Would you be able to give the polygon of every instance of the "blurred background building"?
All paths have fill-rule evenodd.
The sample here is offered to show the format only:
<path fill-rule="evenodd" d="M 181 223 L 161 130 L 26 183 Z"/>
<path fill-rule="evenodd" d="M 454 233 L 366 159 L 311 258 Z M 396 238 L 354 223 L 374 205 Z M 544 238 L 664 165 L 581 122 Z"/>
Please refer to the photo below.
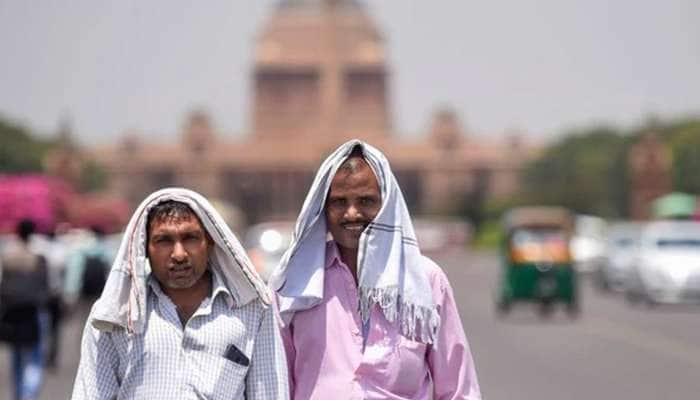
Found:
<path fill-rule="evenodd" d="M 134 205 L 155 189 L 170 186 L 184 186 L 241 208 L 249 222 L 293 216 L 298 212 L 320 162 L 338 145 L 351 138 L 360 138 L 386 151 L 411 209 L 418 213 L 450 213 L 458 209 L 466 198 L 500 198 L 513 194 L 517 188 L 517 174 L 522 165 L 536 154 L 537 149 L 514 137 L 499 140 L 477 140 L 464 129 L 455 113 L 449 107 L 439 109 L 430 119 L 429 129 L 417 139 L 406 140 L 392 129 L 390 85 L 391 73 L 382 34 L 360 2 L 352 0 L 285 0 L 279 2 L 258 36 L 253 58 L 252 129 L 242 140 L 224 141 L 204 110 L 193 111 L 187 118 L 177 141 L 152 140 L 146 135 L 135 132 L 125 134 L 120 144 L 88 150 L 110 176 L 108 192 L 123 196 Z M 425 76 L 425 84 L 430 85 L 430 76 Z"/>

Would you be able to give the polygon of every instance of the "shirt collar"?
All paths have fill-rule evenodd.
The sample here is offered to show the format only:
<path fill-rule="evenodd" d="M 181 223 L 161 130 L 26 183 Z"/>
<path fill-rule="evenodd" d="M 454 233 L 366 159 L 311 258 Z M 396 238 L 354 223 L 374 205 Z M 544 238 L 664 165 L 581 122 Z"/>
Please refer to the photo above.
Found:
<path fill-rule="evenodd" d="M 224 298 L 229 308 L 233 308 L 235 304 L 234 298 L 232 294 L 229 289 L 225 285 L 223 280 L 218 273 L 215 268 L 210 267 L 210 271 L 212 271 L 212 277 L 213 275 L 212 284 L 212 299 L 214 299 L 220 294 L 218 293 L 223 293 Z"/>
<path fill-rule="evenodd" d="M 326 242 L 325 265 L 326 270 L 337 263 L 338 265 L 343 264 L 340 255 L 336 242 L 334 240 L 330 240 Z"/>

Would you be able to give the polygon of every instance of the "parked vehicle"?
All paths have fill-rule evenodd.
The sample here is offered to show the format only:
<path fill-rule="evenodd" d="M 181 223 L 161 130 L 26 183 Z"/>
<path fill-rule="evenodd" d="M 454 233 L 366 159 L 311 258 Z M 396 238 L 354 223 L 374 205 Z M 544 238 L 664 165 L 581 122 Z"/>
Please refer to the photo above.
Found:
<path fill-rule="evenodd" d="M 628 300 L 635 302 L 642 300 L 651 305 L 659 303 L 700 303 L 700 223 L 693 221 L 659 221 L 650 223 L 644 228 L 641 235 L 639 249 L 628 277 L 625 282 L 625 290 Z"/>
<path fill-rule="evenodd" d="M 639 246 L 641 232 L 644 226 L 641 222 L 617 222 L 609 225 L 605 247 L 605 259 L 600 269 L 597 279 L 598 287 L 603 290 L 623 291 L 625 286 L 625 279 L 629 274 L 635 260 Z"/>
<path fill-rule="evenodd" d="M 294 221 L 275 221 L 273 222 L 266 222 L 257 224 L 250 227 L 246 233 L 243 244 L 257 271 L 263 280 L 267 281 L 269 277 L 280 261 L 282 256 L 289 246 L 294 228 Z"/>
<path fill-rule="evenodd" d="M 429 255 L 433 254 L 437 254 L 456 249 L 463 249 L 467 247 L 472 237 L 472 228 L 470 224 L 463 220 L 443 218 L 429 217 L 416 217 L 412 220 L 416 236 L 418 242 L 422 253 Z"/>
<path fill-rule="evenodd" d="M 513 303 L 526 301 L 538 303 L 543 314 L 549 314 L 555 302 L 565 303 L 568 312 L 573 316 L 577 314 L 579 307 L 577 292 L 577 275 L 569 247 L 574 223 L 572 214 L 567 209 L 556 207 L 519 207 L 511 210 L 503 216 L 504 239 L 502 247 L 502 267 L 497 304 L 497 310 L 504 314 L 509 311 Z"/>
<path fill-rule="evenodd" d="M 575 220 L 574 231 L 571 242 L 571 249 L 574 265 L 578 272 L 584 274 L 596 274 L 605 262 L 605 241 L 607 224 L 605 220 L 599 217 L 590 215 L 576 215 Z"/>

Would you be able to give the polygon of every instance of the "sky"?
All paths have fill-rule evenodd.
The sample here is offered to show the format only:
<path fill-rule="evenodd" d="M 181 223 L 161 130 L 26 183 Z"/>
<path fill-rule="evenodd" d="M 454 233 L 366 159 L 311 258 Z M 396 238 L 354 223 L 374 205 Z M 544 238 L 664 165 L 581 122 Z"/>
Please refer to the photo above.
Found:
<path fill-rule="evenodd" d="M 700 114 L 700 2 L 696 0 L 444 0 L 440 1 L 364 0 L 370 14 L 384 35 L 390 70 L 390 101 L 394 131 L 409 138 L 427 132 L 433 112 L 445 105 L 455 109 L 468 135 L 498 138 L 514 131 L 552 139 L 572 128 L 604 123 L 628 128 L 642 123 L 652 115 L 663 118 Z M 211 0 L 204 2 L 177 0 L 70 0 L 0 0 L 0 114 L 44 135 L 55 134 L 62 119 L 69 119 L 75 136 L 82 144 L 116 143 L 126 130 L 165 140 L 177 140 L 188 111 L 198 107 L 208 112 L 217 131 L 225 138 L 238 138 L 250 132 L 253 42 L 277 1 L 269 0 Z"/>

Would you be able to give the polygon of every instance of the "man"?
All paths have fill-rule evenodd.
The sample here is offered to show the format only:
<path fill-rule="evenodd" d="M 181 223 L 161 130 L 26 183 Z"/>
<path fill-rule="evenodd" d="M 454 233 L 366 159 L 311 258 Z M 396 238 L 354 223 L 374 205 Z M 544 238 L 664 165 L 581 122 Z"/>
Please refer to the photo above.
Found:
<path fill-rule="evenodd" d="M 12 352 L 14 399 L 38 399 L 41 389 L 44 375 L 44 363 L 45 359 L 42 345 L 48 333 L 49 317 L 47 310 L 49 291 L 46 259 L 34 251 L 30 246 L 30 239 L 35 230 L 34 221 L 24 218 L 17 225 L 16 232 L 18 240 L 7 246 L 0 258 L 1 277 L 0 282 L 0 339 L 10 344 Z"/>
<path fill-rule="evenodd" d="M 186 189 L 164 189 L 149 196 L 138 208 L 125 231 L 123 240 L 101 296 L 94 305 L 84 331 L 80 363 L 73 391 L 73 399 L 266 399 L 275 400 L 288 398 L 287 374 L 284 353 L 269 295 L 238 241 L 220 216 L 202 196 Z"/>
<path fill-rule="evenodd" d="M 58 366 L 61 332 L 66 309 L 63 297 L 63 281 L 65 274 L 65 263 L 67 256 L 67 248 L 66 244 L 61 242 L 57 236 L 55 230 L 50 230 L 44 235 L 32 235 L 29 245 L 31 250 L 45 258 L 47 267 L 48 284 L 47 303 L 47 311 L 49 318 L 49 323 L 47 331 L 46 345 L 45 366 L 50 369 L 54 369 Z"/>
<path fill-rule="evenodd" d="M 63 286 L 63 296 L 66 305 L 73 316 L 82 320 L 86 319 L 93 304 L 100 295 L 106 282 L 110 267 L 115 256 L 114 251 L 106 243 L 104 230 L 98 226 L 92 226 L 89 233 L 84 236 L 79 244 L 72 246 L 66 261 L 66 271 Z"/>
<path fill-rule="evenodd" d="M 321 166 L 302 208 L 291 245 L 269 282 L 276 292 L 283 326 L 282 333 L 289 366 L 291 391 L 293 399 L 481 399 L 474 364 L 447 278 L 438 266 L 420 253 L 406 205 L 386 159 L 378 150 L 357 139 L 340 146 Z"/>

